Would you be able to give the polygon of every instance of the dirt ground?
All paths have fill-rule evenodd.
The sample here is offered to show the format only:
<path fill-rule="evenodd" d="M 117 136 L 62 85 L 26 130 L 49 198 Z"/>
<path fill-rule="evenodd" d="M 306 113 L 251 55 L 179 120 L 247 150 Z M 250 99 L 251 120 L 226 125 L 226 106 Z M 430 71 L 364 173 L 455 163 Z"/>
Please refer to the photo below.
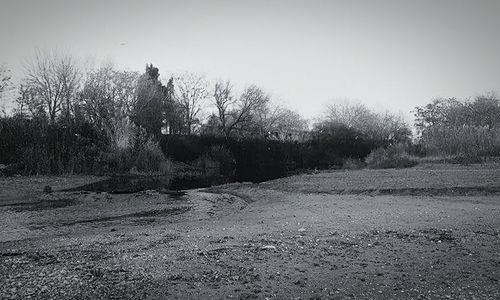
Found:
<path fill-rule="evenodd" d="M 217 299 L 222 298 L 255 299 L 500 299 L 500 164 L 462 166 L 436 164 L 400 170 L 369 170 L 335 171 L 289 177 L 259 184 L 241 183 L 177 193 L 143 192 L 132 194 L 116 194 L 60 191 L 102 179 L 97 177 L 20 177 L 0 178 L 0 299 Z M 49 184 L 55 192 L 43 193 L 43 187 Z"/>

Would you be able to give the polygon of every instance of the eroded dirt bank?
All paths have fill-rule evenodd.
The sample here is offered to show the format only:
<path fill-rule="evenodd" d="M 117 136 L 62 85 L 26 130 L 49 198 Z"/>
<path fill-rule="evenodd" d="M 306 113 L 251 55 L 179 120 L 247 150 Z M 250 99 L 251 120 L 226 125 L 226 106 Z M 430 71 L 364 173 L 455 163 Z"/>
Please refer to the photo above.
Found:
<path fill-rule="evenodd" d="M 169 194 L 152 191 L 121 195 L 101 193 L 57 191 L 100 179 L 87 177 L 53 178 L 0 178 L 0 298 L 27 299 L 71 298 L 88 299 L 101 298 L 200 299 L 217 298 L 340 299 L 344 298 L 417 299 L 500 299 L 500 169 L 496 165 L 462 167 L 443 165 L 431 165 L 407 170 L 375 170 L 343 171 L 296 176 L 259 184 L 231 184 L 214 188 Z M 47 183 L 57 190 L 49 195 L 41 192 Z"/>

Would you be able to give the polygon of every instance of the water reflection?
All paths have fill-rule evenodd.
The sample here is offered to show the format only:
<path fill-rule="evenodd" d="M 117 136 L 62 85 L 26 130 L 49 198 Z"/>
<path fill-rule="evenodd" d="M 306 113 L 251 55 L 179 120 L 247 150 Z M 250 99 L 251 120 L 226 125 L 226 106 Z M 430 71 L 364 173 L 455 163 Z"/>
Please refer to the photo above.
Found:
<path fill-rule="evenodd" d="M 146 190 L 154 190 L 166 193 L 173 193 L 170 191 L 175 191 L 198 188 L 202 188 L 227 183 L 231 181 L 230 178 L 219 176 L 184 176 L 180 177 L 168 176 L 118 176 L 104 180 L 78 187 L 65 190 L 66 191 L 78 191 L 101 192 L 105 192 L 113 194 L 118 194 L 135 193 Z"/>

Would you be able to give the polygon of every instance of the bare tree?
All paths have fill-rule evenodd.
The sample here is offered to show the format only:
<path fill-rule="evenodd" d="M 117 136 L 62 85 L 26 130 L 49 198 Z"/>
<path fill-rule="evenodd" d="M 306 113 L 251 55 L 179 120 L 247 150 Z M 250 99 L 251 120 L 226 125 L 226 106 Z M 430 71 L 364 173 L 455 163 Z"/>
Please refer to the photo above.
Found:
<path fill-rule="evenodd" d="M 365 106 L 361 104 L 357 103 L 345 103 L 341 103 L 327 106 L 327 119 L 332 122 L 336 123 L 340 123 L 348 127 L 357 129 L 358 130 L 364 130 L 371 126 L 376 115 Z"/>
<path fill-rule="evenodd" d="M 272 137 L 279 140 L 299 140 L 304 139 L 304 137 L 308 128 L 308 123 L 301 115 L 294 111 L 290 109 L 280 106 L 273 106 L 269 111 L 266 124 L 267 128 L 267 134 Z"/>
<path fill-rule="evenodd" d="M 17 107 L 15 110 L 15 114 L 21 118 L 25 117 L 28 112 L 32 115 L 36 114 L 34 110 L 32 110 L 38 106 L 36 105 L 30 105 L 35 102 L 34 99 L 35 95 L 33 90 L 31 89 L 29 85 L 25 85 L 24 83 L 21 83 L 18 90 L 18 96 L 15 101 L 17 105 Z"/>
<path fill-rule="evenodd" d="M 176 93 L 175 98 L 184 111 L 184 117 L 187 133 L 187 134 L 191 134 L 194 125 L 200 122 L 198 118 L 206 99 L 209 97 L 209 93 L 206 81 L 204 76 L 191 73 L 187 73 L 176 78 Z"/>
<path fill-rule="evenodd" d="M 33 60 L 26 65 L 26 83 L 36 94 L 36 105 L 41 105 L 41 108 L 48 114 L 50 122 L 55 122 L 57 116 L 64 110 L 66 118 L 69 118 L 73 108 L 73 102 L 81 79 L 80 72 L 74 59 L 66 55 L 61 55 L 56 52 L 46 52 L 36 51 Z"/>
<path fill-rule="evenodd" d="M 5 65 L 1 65 L 0 68 L 0 100 L 4 99 L 3 98 L 3 93 L 7 91 L 11 85 L 11 81 L 10 70 L 7 69 Z"/>
<path fill-rule="evenodd" d="M 381 113 L 377 113 L 372 111 L 362 104 L 350 103 L 332 105 L 328 107 L 327 120 L 333 124 L 340 124 L 352 129 L 354 129 L 363 134 L 373 141 L 379 142 L 383 144 L 404 143 L 409 141 L 411 133 L 408 125 L 401 116 L 389 112 Z"/>
<path fill-rule="evenodd" d="M 4 65 L 0 65 L 0 112 L 5 116 L 6 112 L 4 100 L 4 92 L 6 92 L 9 88 L 11 84 L 11 78 L 9 72 L 9 71 Z"/>
<path fill-rule="evenodd" d="M 240 97 L 234 120 L 236 125 L 234 127 L 244 135 L 258 135 L 262 136 L 265 131 L 264 127 L 262 126 L 269 109 L 270 97 L 260 88 L 254 85 L 246 88 Z"/>
<path fill-rule="evenodd" d="M 232 87 L 231 82 L 228 81 L 224 82 L 216 82 L 214 90 L 214 103 L 217 109 L 218 113 L 218 117 L 223 135 L 227 138 L 230 136 L 230 127 L 228 123 L 231 122 L 231 113 L 230 108 L 235 104 L 235 99 L 232 94 Z"/>
<path fill-rule="evenodd" d="M 226 138 L 230 137 L 234 132 L 239 131 L 241 135 L 255 134 L 255 131 L 260 131 L 259 122 L 267 107 L 270 100 L 269 96 L 265 94 L 263 90 L 254 85 L 246 88 L 239 98 L 235 98 L 232 94 L 232 87 L 230 82 L 219 82 L 215 85 L 214 98 L 214 103 L 218 111 L 218 116 L 222 132 Z"/>
<path fill-rule="evenodd" d="M 110 65 L 105 65 L 95 70 L 91 70 L 87 75 L 81 91 L 79 97 L 85 116 L 92 124 L 101 130 L 105 131 L 115 145 L 119 143 L 128 123 L 128 118 L 135 93 L 135 84 L 139 75 L 134 72 L 120 71 L 116 70 Z"/>

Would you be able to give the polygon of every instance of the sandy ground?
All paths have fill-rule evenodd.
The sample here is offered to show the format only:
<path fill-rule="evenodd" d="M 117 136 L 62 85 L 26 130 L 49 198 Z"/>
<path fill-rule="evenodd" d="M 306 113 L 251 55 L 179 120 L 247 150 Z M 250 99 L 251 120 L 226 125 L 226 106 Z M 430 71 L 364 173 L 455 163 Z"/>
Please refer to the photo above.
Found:
<path fill-rule="evenodd" d="M 221 298 L 256 299 L 500 299 L 500 165 L 457 166 L 453 165 L 424 165 L 412 169 L 339 171 L 289 177 L 259 184 L 231 184 L 213 188 L 188 191 L 184 194 L 165 194 L 154 191 L 117 195 L 98 193 L 57 191 L 98 180 L 98 177 L 34 177 L 0 178 L 0 299 L 15 299 L 129 299 L 217 299 Z M 51 185 L 56 192 L 43 194 L 44 185 Z"/>

